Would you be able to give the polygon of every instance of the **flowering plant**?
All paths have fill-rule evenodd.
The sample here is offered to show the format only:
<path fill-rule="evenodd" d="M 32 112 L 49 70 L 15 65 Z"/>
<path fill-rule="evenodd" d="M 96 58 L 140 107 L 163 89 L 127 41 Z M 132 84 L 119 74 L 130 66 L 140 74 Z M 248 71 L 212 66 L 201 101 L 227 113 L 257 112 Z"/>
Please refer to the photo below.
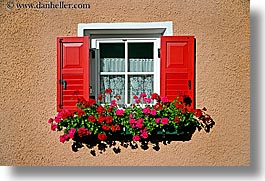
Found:
<path fill-rule="evenodd" d="M 123 108 L 119 107 L 117 103 L 121 97 L 117 94 L 110 103 L 101 104 L 104 99 L 107 95 L 111 97 L 112 90 L 109 87 L 105 92 L 105 94 L 98 95 L 98 100 L 90 99 L 88 101 L 83 98 L 78 98 L 77 105 L 77 111 L 63 110 L 57 114 L 56 118 L 50 118 L 47 122 L 51 124 L 51 131 L 62 131 L 65 133 L 60 136 L 60 142 L 70 141 L 70 139 L 85 138 L 93 136 L 97 138 L 100 141 L 106 141 L 111 137 L 115 135 L 120 135 L 126 133 L 131 136 L 132 141 L 136 142 L 146 140 L 150 135 L 157 134 L 162 131 L 162 133 L 173 132 L 180 134 L 190 133 L 197 128 L 199 130 L 204 129 L 207 133 L 214 124 L 213 119 L 206 113 L 207 109 L 205 107 L 202 109 L 193 109 L 191 106 L 192 101 L 189 96 L 179 93 L 173 102 L 169 102 L 167 97 L 160 97 L 158 94 L 154 93 L 149 97 L 144 93 L 134 96 L 135 103 Z"/>

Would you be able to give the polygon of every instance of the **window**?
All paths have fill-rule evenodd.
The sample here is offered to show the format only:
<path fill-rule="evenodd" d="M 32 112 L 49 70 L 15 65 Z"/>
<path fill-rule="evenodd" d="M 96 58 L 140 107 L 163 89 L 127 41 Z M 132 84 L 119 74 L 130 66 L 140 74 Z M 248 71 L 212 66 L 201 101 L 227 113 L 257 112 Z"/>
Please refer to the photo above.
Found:
<path fill-rule="evenodd" d="M 170 101 L 174 100 L 177 92 L 181 91 L 191 96 L 192 100 L 194 100 L 195 84 L 194 64 L 195 62 L 195 40 L 193 36 L 166 36 L 170 30 L 166 29 L 159 25 L 151 23 L 148 27 L 143 28 L 143 23 L 137 24 L 139 27 L 126 25 L 123 29 L 115 26 L 110 30 L 105 27 L 98 31 L 91 29 L 90 34 L 86 32 L 86 26 L 81 25 L 83 31 L 79 31 L 79 35 L 82 33 L 87 36 L 75 37 L 57 37 L 57 110 L 66 109 L 74 110 L 76 101 L 74 95 L 78 94 L 86 99 L 90 97 L 96 98 L 97 94 L 103 93 L 106 88 L 111 88 L 113 91 L 112 95 L 119 94 L 122 98 L 120 104 L 129 104 L 133 102 L 133 96 L 145 92 L 150 96 L 153 92 L 160 93 L 161 96 L 167 96 Z M 111 97 L 107 97 L 108 102 Z M 194 101 L 191 105 L 194 107 Z M 120 26 L 125 24 L 118 24 Z"/>
<path fill-rule="evenodd" d="M 99 84 L 98 92 L 95 94 L 103 93 L 107 88 L 111 88 L 113 91 L 112 96 L 119 95 L 121 96 L 120 104 L 129 104 L 133 103 L 133 95 L 139 95 L 144 92 L 149 96 L 155 91 L 159 93 L 159 86 L 156 84 L 159 84 L 159 69 L 157 72 L 155 69 L 154 64 L 159 64 L 159 60 L 155 51 L 158 51 L 157 45 L 158 39 L 112 39 L 110 40 L 97 40 L 97 48 L 99 55 L 95 62 L 98 64 L 99 70 L 99 77 L 95 80 L 98 80 Z M 106 97 L 106 101 L 109 102 L 111 97 Z"/>

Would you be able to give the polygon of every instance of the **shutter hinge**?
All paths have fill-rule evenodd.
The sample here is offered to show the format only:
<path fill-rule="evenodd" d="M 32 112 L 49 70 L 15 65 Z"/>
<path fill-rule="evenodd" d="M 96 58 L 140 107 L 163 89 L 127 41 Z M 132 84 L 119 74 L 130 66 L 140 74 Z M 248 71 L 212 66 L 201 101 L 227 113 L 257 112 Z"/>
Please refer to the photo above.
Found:
<path fill-rule="evenodd" d="M 160 48 L 158 48 L 158 58 L 160 58 Z"/>
<path fill-rule="evenodd" d="M 63 89 L 66 90 L 67 83 L 66 80 L 59 80 L 59 84 L 62 84 L 63 85 Z"/>

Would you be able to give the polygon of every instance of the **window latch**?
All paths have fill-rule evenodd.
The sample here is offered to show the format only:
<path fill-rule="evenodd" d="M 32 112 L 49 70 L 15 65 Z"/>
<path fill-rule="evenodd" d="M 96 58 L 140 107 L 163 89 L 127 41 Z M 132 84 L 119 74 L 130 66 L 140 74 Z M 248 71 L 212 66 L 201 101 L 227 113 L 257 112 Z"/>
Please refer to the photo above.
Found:
<path fill-rule="evenodd" d="M 59 80 L 59 82 L 62 86 L 63 84 L 63 89 L 66 90 L 67 83 L 66 80 Z"/>

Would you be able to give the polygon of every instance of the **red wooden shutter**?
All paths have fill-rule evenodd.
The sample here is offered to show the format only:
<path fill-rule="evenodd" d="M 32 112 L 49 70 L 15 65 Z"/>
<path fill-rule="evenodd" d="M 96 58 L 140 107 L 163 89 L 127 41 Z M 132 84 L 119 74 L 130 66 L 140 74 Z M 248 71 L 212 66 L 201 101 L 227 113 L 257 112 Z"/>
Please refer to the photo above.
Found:
<path fill-rule="evenodd" d="M 194 54 L 194 36 L 162 36 L 161 39 L 161 75 L 160 73 L 161 79 L 161 88 L 160 92 L 161 96 L 167 96 L 170 102 L 176 98 L 177 90 L 190 96 L 192 100 L 192 107 L 194 107 L 195 100 L 194 93 L 195 89 L 194 84 L 195 86 L 194 77 L 195 77 L 194 70 L 195 57 Z"/>
<path fill-rule="evenodd" d="M 76 92 L 81 98 L 81 96 L 88 100 L 89 96 L 89 44 L 88 37 L 58 37 L 57 40 L 57 111 L 64 109 L 72 110 L 76 110 L 76 105 L 77 99 Z"/>

